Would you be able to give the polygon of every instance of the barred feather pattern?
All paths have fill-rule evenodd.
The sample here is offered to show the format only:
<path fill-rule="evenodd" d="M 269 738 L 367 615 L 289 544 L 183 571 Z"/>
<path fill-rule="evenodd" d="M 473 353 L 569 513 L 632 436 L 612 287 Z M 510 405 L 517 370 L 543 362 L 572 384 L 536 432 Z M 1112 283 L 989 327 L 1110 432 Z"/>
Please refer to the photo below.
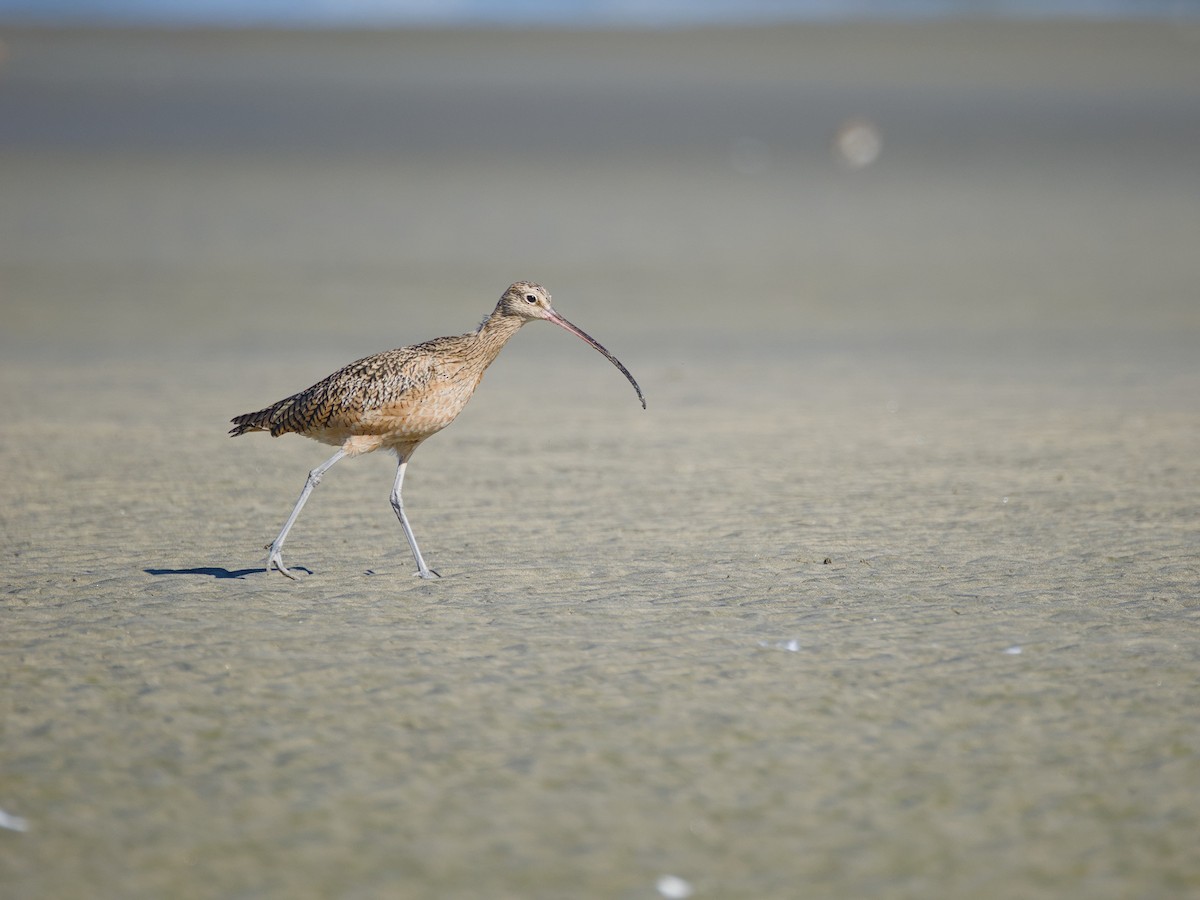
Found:
<path fill-rule="evenodd" d="M 346 445 L 351 452 L 365 452 L 372 449 L 412 447 L 451 423 L 465 406 L 486 370 L 512 335 L 528 320 L 505 313 L 503 301 L 477 331 L 457 336 L 439 338 L 369 356 L 348 365 L 310 387 L 261 410 L 232 418 L 231 436 L 262 430 L 274 436 L 296 433 L 331 445 Z M 349 443 L 351 439 L 375 438 Z"/>

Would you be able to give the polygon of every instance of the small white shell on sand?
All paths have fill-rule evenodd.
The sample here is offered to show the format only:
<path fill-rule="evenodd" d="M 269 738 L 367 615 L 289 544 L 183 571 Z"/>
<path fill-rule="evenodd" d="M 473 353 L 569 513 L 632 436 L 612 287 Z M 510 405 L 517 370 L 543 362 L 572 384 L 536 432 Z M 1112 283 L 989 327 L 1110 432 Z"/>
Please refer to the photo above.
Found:
<path fill-rule="evenodd" d="M 759 640 L 758 645 L 763 648 L 784 650 L 792 652 L 796 652 L 800 650 L 800 642 L 795 638 L 783 640 Z"/>
<path fill-rule="evenodd" d="M 664 875 L 657 880 L 656 887 L 661 896 L 670 900 L 682 900 L 689 897 L 693 894 L 693 889 L 689 882 L 677 876 L 671 875 Z"/>

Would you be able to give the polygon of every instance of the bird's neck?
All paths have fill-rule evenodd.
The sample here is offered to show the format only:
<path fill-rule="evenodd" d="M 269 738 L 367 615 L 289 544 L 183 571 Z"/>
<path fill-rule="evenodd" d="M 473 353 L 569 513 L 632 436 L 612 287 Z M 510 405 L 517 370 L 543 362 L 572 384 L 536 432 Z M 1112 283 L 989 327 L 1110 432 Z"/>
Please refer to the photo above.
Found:
<path fill-rule="evenodd" d="M 517 316 L 505 315 L 498 307 L 482 324 L 474 336 L 478 354 L 485 368 L 493 362 L 510 338 L 529 320 Z"/>

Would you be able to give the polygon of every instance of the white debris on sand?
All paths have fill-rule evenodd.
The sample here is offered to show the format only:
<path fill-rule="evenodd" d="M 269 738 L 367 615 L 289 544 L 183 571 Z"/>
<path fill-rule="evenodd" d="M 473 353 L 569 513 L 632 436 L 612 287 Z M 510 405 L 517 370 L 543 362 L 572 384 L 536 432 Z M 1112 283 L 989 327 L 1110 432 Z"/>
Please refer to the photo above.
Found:
<path fill-rule="evenodd" d="M 682 900 L 689 897 L 693 894 L 693 889 L 690 883 L 680 877 L 672 875 L 664 875 L 657 880 L 656 887 L 661 896 L 670 900 Z"/>

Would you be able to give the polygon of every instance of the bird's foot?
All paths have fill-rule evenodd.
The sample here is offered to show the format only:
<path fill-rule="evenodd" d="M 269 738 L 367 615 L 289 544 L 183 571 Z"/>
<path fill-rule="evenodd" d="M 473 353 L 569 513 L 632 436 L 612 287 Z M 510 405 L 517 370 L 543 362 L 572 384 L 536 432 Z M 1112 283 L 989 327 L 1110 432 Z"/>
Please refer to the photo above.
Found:
<path fill-rule="evenodd" d="M 292 580 L 298 580 L 297 576 L 290 571 L 283 563 L 280 549 L 273 544 L 266 547 L 271 551 L 266 566 L 266 570 L 269 575 L 273 568 L 278 570 L 283 575 Z"/>
<path fill-rule="evenodd" d="M 431 569 L 425 568 L 413 573 L 414 577 L 419 577 L 424 579 L 441 578 L 440 574 Z"/>

